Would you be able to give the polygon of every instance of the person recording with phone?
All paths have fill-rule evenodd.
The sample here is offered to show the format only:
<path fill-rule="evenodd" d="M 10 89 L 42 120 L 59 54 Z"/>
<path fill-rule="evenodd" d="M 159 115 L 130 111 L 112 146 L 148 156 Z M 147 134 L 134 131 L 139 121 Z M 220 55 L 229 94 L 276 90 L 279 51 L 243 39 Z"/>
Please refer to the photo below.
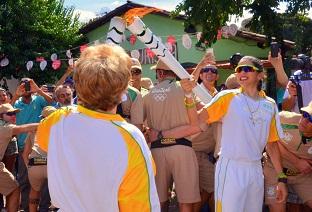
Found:
<path fill-rule="evenodd" d="M 16 116 L 16 124 L 19 125 L 31 123 L 38 123 L 40 120 L 40 116 L 42 111 L 44 107 L 51 104 L 53 100 L 51 96 L 47 93 L 40 89 L 33 79 L 27 78 L 22 78 L 19 85 L 16 90 L 11 102 L 14 107 L 21 110 Z M 28 194 L 30 188 L 27 175 L 27 169 L 23 161 L 22 154 L 24 147 L 25 139 L 27 134 L 23 133 L 23 134 L 18 135 L 18 147 L 19 151 L 18 160 L 18 175 L 17 179 L 20 185 L 21 193 L 21 208 L 27 210 L 28 206 Z"/>
<path fill-rule="evenodd" d="M 300 113 L 299 107 L 300 108 L 308 105 L 312 98 L 312 89 L 311 70 L 312 70 L 310 58 L 305 55 L 301 54 L 296 58 L 291 59 L 291 65 L 294 72 L 290 78 L 287 87 L 286 91 L 283 98 L 282 106 L 283 110 Z"/>

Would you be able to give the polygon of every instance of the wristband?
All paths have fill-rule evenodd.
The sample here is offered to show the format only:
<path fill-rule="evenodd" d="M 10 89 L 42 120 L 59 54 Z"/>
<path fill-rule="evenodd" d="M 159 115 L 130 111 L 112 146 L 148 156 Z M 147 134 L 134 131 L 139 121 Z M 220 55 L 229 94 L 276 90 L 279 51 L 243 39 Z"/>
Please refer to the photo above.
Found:
<path fill-rule="evenodd" d="M 193 101 L 192 103 L 188 103 L 187 104 L 186 99 L 184 99 L 184 103 L 186 108 L 189 109 L 191 109 L 195 107 L 196 105 L 197 104 Z"/>
<path fill-rule="evenodd" d="M 281 178 L 287 178 L 287 175 L 283 172 L 281 172 L 277 175 L 278 179 Z"/>
<path fill-rule="evenodd" d="M 284 172 L 280 172 L 277 177 L 278 177 L 278 182 L 281 182 L 287 184 L 288 181 L 287 176 Z"/>

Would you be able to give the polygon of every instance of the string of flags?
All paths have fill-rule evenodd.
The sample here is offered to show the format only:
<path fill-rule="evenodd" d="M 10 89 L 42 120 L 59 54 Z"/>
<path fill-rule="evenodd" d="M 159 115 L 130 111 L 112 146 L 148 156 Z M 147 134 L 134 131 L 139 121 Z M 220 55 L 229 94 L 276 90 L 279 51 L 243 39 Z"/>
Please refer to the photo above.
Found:
<path fill-rule="evenodd" d="M 88 46 L 95 45 L 105 42 L 106 36 L 103 36 L 97 40 L 64 51 L 60 51 L 59 54 L 65 52 L 67 58 L 60 59 L 56 53 L 51 54 L 49 61 L 43 57 L 37 57 L 34 61 L 29 59 L 26 63 L 26 68 L 29 72 L 33 67 L 35 62 L 39 63 L 40 70 L 44 71 L 47 67 L 48 61 L 52 62 L 51 67 L 55 70 L 59 69 L 63 63 L 60 61 L 68 61 L 68 65 L 71 66 L 74 64 L 74 59 L 72 56 L 72 51 L 75 49 L 79 49 L 80 53 L 84 51 Z M 178 41 L 182 41 L 182 46 L 188 50 L 192 48 L 193 44 L 192 43 L 192 38 L 196 38 L 198 42 L 201 38 L 202 34 L 201 32 L 193 33 L 188 34 L 186 33 L 182 35 L 176 35 L 158 36 L 161 42 L 164 37 L 166 40 L 165 44 L 169 51 L 173 52 L 173 47 Z M 232 24 L 228 26 L 224 26 L 219 30 L 217 32 L 217 40 L 224 38 L 228 38 L 237 34 L 238 28 L 236 24 Z M 132 46 L 136 44 L 137 39 L 136 35 L 132 34 L 127 37 L 124 34 L 122 40 L 124 41 L 128 41 Z M 10 62 L 7 55 L 0 60 L 0 67 L 6 67 Z M 135 49 L 130 51 L 130 56 L 139 59 L 140 55 L 139 50 Z M 148 57 L 152 58 L 156 55 L 148 48 L 146 48 L 146 53 Z M 178 39 L 177 37 L 182 37 Z"/>

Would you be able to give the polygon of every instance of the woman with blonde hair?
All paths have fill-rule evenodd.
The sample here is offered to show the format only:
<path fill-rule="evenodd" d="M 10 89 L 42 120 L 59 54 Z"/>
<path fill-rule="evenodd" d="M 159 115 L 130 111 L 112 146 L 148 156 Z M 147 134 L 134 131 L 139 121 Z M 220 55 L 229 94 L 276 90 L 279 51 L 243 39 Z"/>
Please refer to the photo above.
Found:
<path fill-rule="evenodd" d="M 154 176 L 154 167 L 150 151 L 142 134 L 135 126 L 128 123 L 120 116 L 116 114 L 117 107 L 125 93 L 130 79 L 130 58 L 120 46 L 100 45 L 86 48 L 75 65 L 74 80 L 78 98 L 78 108 L 61 108 L 40 123 L 37 133 L 38 143 L 41 148 L 48 151 L 48 171 L 49 187 L 52 204 L 64 211 L 160 211 Z"/>

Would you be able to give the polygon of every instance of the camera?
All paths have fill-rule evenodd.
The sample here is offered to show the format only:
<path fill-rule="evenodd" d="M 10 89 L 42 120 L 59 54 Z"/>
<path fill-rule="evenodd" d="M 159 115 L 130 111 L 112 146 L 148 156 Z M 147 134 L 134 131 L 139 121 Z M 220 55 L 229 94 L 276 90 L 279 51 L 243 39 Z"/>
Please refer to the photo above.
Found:
<path fill-rule="evenodd" d="M 310 80 L 312 79 L 311 76 L 312 66 L 310 57 L 304 54 L 300 54 L 296 57 L 298 58 L 294 58 L 290 59 L 289 64 L 290 69 L 294 71 L 295 71 L 292 75 L 291 79 L 296 82 L 300 82 L 302 80 Z"/>
<path fill-rule="evenodd" d="M 278 57 L 278 54 L 280 50 L 280 46 L 277 42 L 273 42 L 270 44 L 271 52 L 271 57 L 274 58 Z"/>
<path fill-rule="evenodd" d="M 230 61 L 231 67 L 232 65 L 234 69 L 238 64 L 241 59 L 242 57 L 243 59 L 243 55 L 240 54 L 240 53 L 237 53 L 233 54 L 229 59 L 229 63 Z"/>
<path fill-rule="evenodd" d="M 29 92 L 31 90 L 30 81 L 26 80 L 28 81 L 23 81 L 24 83 L 24 87 L 26 92 Z"/>

